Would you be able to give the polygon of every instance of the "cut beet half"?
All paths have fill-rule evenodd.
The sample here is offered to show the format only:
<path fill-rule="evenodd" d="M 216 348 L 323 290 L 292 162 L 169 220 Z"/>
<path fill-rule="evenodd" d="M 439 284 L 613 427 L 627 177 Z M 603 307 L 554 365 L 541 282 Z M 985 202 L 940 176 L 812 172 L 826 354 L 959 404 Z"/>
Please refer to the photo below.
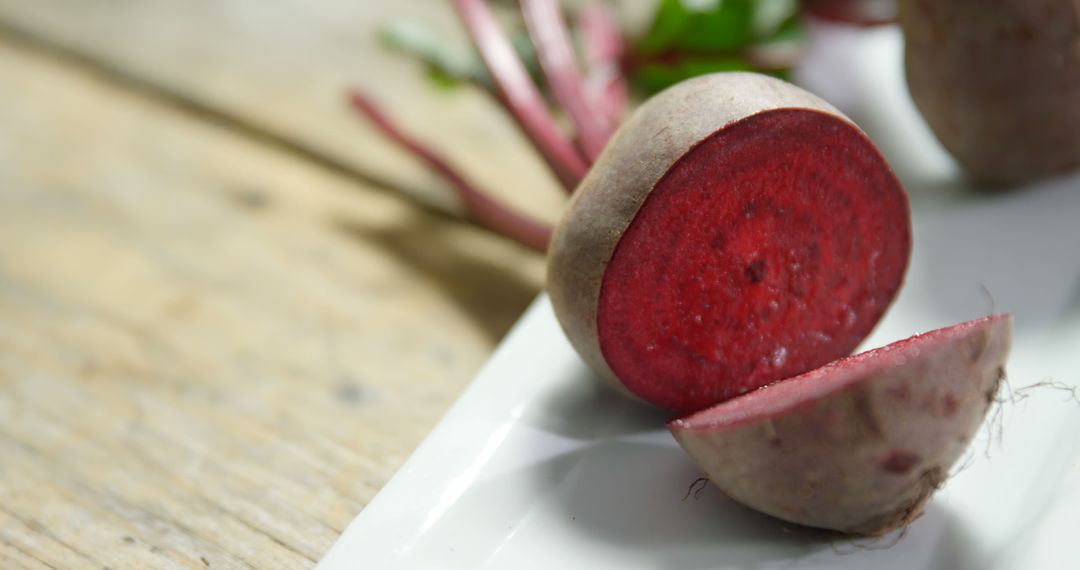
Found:
<path fill-rule="evenodd" d="M 602 358 L 626 388 L 648 402 L 682 413 L 697 410 L 850 354 L 875 325 L 899 289 L 910 251 L 910 223 L 905 193 L 882 157 L 863 133 L 839 115 L 813 109 L 783 108 L 757 113 L 727 125 L 693 146 L 659 179 L 620 238 L 603 275 L 596 312 L 596 329 Z"/>
<path fill-rule="evenodd" d="M 993 316 L 941 329 L 841 360 L 790 379 L 782 381 L 667 424 L 679 443 L 722 491 L 743 504 L 794 523 L 860 534 L 880 534 L 913 521 L 969 444 L 995 398 L 1011 342 L 1012 318 L 1005 315 Z"/>

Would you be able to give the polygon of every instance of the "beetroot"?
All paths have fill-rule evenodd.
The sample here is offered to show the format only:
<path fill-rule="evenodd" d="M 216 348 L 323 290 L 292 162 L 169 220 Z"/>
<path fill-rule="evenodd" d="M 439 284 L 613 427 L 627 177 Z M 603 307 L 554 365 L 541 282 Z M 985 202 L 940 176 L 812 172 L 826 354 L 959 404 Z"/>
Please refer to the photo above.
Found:
<path fill-rule="evenodd" d="M 953 0 L 947 1 L 901 0 L 900 19 L 905 35 L 905 70 L 911 95 L 934 134 L 972 177 L 993 184 L 1016 184 L 1080 167 L 1080 6 L 1073 0 Z"/>
<path fill-rule="evenodd" d="M 890 169 L 866 136 L 834 107 L 783 81 L 747 73 L 716 74 L 684 82 L 648 101 L 608 140 L 621 107 L 618 87 L 600 99 L 586 97 L 554 0 L 522 0 L 546 76 L 578 134 L 564 137 L 483 0 L 454 0 L 506 106 L 567 189 L 575 188 L 571 204 L 555 231 L 489 198 L 434 152 L 393 125 L 361 94 L 353 95 L 352 104 L 397 143 L 415 154 L 453 185 L 474 220 L 549 255 L 548 289 L 557 317 L 572 344 L 593 369 L 629 393 L 658 406 L 692 415 L 669 422 L 669 430 L 714 481 L 737 501 L 792 522 L 862 534 L 879 534 L 912 521 L 968 444 L 995 395 L 1010 342 L 1011 317 L 996 316 L 934 332 L 844 360 L 875 325 L 898 292 L 912 245 L 907 197 Z M 589 37 L 609 64 L 621 50 L 610 38 L 611 20 L 601 11 Z M 827 1 L 808 3 L 820 7 L 879 6 L 879 2 Z"/>
<path fill-rule="evenodd" d="M 736 501 L 791 522 L 852 533 L 877 535 L 913 521 L 968 445 L 992 402 L 1002 377 L 1011 337 L 1011 317 L 994 316 L 917 336 L 882 348 L 853 356 L 669 423 L 669 430 L 715 484 Z"/>
<path fill-rule="evenodd" d="M 578 189 L 554 235 L 549 254 L 548 288 L 556 313 L 570 340 L 592 367 L 649 403 L 680 412 L 694 411 L 848 355 L 881 317 L 901 283 L 910 251 L 910 222 L 905 194 L 887 164 L 862 132 L 829 104 L 787 83 L 760 75 L 732 73 L 706 76 L 683 83 L 651 99 L 616 134 Z"/>
<path fill-rule="evenodd" d="M 913 521 L 969 443 L 997 392 L 1011 336 L 1011 316 L 996 316 L 944 329 L 845 359 L 882 316 L 901 284 L 910 252 L 910 218 L 905 193 L 876 149 L 855 125 L 823 101 L 782 81 L 752 74 L 711 75 L 680 84 L 647 102 L 615 135 L 577 190 L 551 241 L 547 285 L 557 317 L 575 348 L 598 373 L 644 401 L 688 415 L 668 423 L 675 438 L 719 487 L 737 501 L 791 522 L 859 534 L 878 535 Z"/>

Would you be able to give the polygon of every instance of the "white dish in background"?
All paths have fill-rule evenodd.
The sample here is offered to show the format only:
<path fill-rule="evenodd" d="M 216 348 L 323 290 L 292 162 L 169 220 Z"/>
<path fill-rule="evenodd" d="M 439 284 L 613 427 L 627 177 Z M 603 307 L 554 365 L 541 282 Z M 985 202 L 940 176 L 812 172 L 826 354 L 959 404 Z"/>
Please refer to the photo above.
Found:
<path fill-rule="evenodd" d="M 897 533 L 875 541 L 840 539 L 789 525 L 734 504 L 711 486 L 685 496 L 699 472 L 662 426 L 668 416 L 619 396 L 597 382 L 565 340 L 543 295 L 531 307 L 457 403 L 389 483 L 350 526 L 320 564 L 320 569 L 527 569 L 532 568 L 649 569 L 924 569 L 1051 569 L 1076 567 L 1074 542 L 1080 526 L 1080 403 L 1053 389 L 1033 390 L 1024 401 L 1005 405 L 999 418 L 1003 442 L 985 425 L 968 460 L 902 537 Z M 901 42 L 897 29 L 858 30 L 819 26 L 811 30 L 816 46 L 796 77 L 799 82 L 837 104 L 868 132 L 885 154 L 911 195 L 916 248 L 902 294 L 865 346 L 871 347 L 997 310 L 1015 313 L 1016 338 L 1008 369 L 1013 389 L 1047 380 L 1080 387 L 1080 174 L 1009 193 L 970 193 L 919 118 L 905 92 L 900 64 Z"/>

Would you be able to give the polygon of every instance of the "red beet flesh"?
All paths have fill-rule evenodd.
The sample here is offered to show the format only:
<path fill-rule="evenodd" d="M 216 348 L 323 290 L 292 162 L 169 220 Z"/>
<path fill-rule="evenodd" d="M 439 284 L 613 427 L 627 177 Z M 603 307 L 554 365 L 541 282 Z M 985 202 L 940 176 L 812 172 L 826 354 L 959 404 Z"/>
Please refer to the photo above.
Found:
<path fill-rule="evenodd" d="M 909 217 L 905 194 L 887 164 L 862 132 L 838 117 L 809 109 L 782 109 L 759 113 L 725 127 L 695 146 L 662 176 L 620 240 L 602 280 L 597 317 L 600 348 L 607 363 L 628 389 L 647 401 L 678 412 L 696 411 L 769 383 L 805 372 L 850 353 L 875 325 L 900 286 L 910 251 Z"/>
<path fill-rule="evenodd" d="M 959 346 L 966 339 L 1011 319 L 1009 315 L 993 315 L 929 332 L 875 349 L 837 360 L 803 374 L 762 388 L 738 398 L 722 403 L 689 416 L 673 420 L 670 424 L 681 429 L 714 430 L 735 428 L 767 418 L 778 418 L 798 407 L 810 407 L 822 400 L 867 379 L 902 370 L 911 363 L 930 359 L 934 351 L 946 352 L 942 347 Z M 956 413 L 957 402 L 947 383 L 951 378 L 936 378 L 939 389 L 945 390 L 938 400 L 924 405 L 926 414 L 947 418 Z M 978 362 L 986 350 L 986 343 L 976 343 L 967 356 L 974 362 Z M 903 461 L 902 455 L 893 454 L 883 464 L 886 469 Z M 950 367 L 942 366 L 940 370 L 934 369 L 942 376 L 960 376 Z M 902 399 L 908 394 L 895 390 L 897 398 Z M 933 368 L 929 363 L 924 363 L 920 372 Z"/>

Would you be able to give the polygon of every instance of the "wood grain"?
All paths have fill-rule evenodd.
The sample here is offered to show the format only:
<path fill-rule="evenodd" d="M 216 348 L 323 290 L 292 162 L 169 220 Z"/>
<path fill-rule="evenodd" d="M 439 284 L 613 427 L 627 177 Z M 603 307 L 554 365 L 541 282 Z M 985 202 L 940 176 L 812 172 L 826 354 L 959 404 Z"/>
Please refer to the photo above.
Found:
<path fill-rule="evenodd" d="M 542 259 L 483 231 L 425 211 L 352 175 L 217 122 L 23 40 L 0 40 L 0 288 L 0 568 L 290 568 L 311 566 L 428 432 L 541 285 Z M 350 70 L 278 81 L 319 85 L 308 97 L 329 97 Z M 355 145 L 360 127 L 352 122 L 321 141 L 353 142 L 357 156 L 385 152 L 370 142 Z M 226 95 L 248 78 L 229 78 L 223 69 L 207 74 Z M 279 92 L 268 115 L 306 112 Z M 170 3 L 99 2 L 96 6 L 127 5 L 134 13 Z M 280 72 L 271 61 L 288 50 L 281 46 L 259 71 L 268 77 Z M 154 52 L 115 40 L 140 62 Z M 162 30 L 142 31 L 164 45 L 177 41 Z M 13 10 L 48 4 L 3 2 L 6 19 Z M 191 67 L 216 65 L 212 58 L 189 54 Z M 225 42 L 220 29 L 205 29 L 207 42 Z M 174 2 L 194 11 L 211 9 L 208 4 Z"/>
<path fill-rule="evenodd" d="M 361 86 L 412 131 L 425 138 L 492 193 L 523 210 L 553 220 L 561 210 L 565 195 L 508 116 L 493 110 L 496 104 L 478 89 L 464 88 L 435 95 L 420 66 L 405 56 L 389 53 L 380 45 L 378 31 L 386 23 L 404 19 L 424 25 L 454 46 L 468 46 L 449 2 L 426 0 L 364 1 L 346 0 L 265 2 L 261 0 L 192 1 L 184 0 L 33 0 L 0 0 L 0 29 L 79 58 L 128 81 L 242 125 L 352 173 L 441 207 L 453 207 L 452 192 L 396 149 L 384 144 L 380 135 L 350 112 L 345 103 L 344 89 L 353 85 Z"/>

